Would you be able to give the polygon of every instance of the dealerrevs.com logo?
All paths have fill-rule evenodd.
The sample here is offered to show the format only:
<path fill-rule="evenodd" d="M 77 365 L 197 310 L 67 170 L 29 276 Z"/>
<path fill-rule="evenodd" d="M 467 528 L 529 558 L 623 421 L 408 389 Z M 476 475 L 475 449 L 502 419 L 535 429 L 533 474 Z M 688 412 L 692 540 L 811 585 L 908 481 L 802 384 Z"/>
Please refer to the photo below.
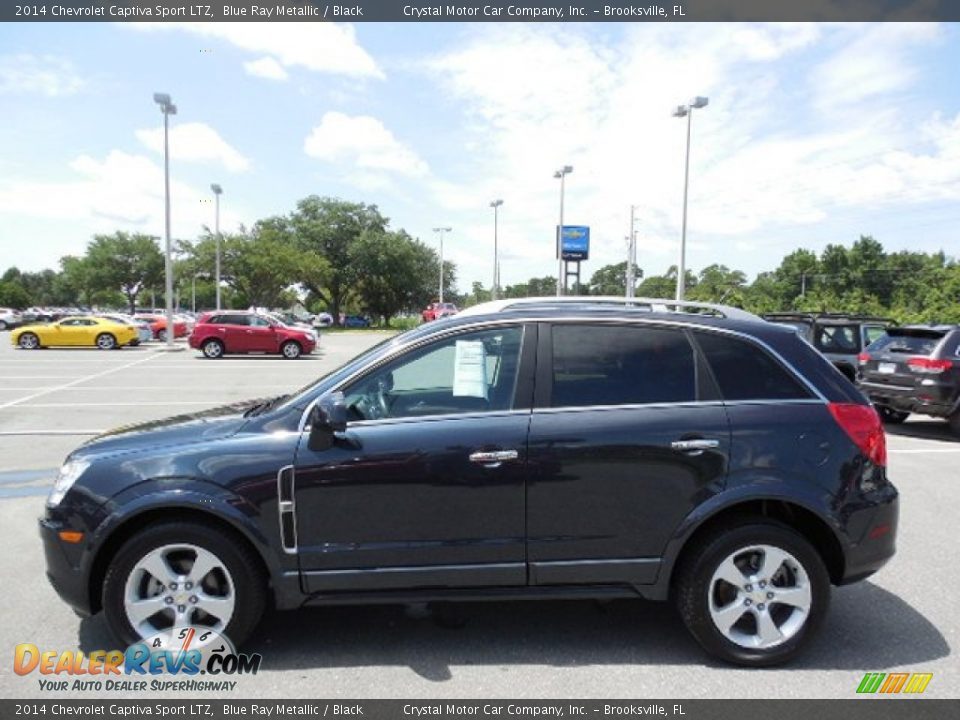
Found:
<path fill-rule="evenodd" d="M 40 650 L 34 643 L 23 643 L 16 646 L 14 654 L 14 670 L 17 675 L 26 676 L 36 673 L 43 676 L 37 680 L 42 691 L 140 691 L 151 690 L 196 692 L 200 691 L 221 692 L 235 689 L 237 681 L 224 677 L 258 673 L 262 659 L 260 654 L 237 653 L 226 637 L 209 628 L 188 626 L 166 630 L 131 646 L 124 650 L 98 650 L 86 654 L 81 651 Z"/>
<path fill-rule="evenodd" d="M 922 694 L 933 677 L 933 673 L 908 673 L 904 672 L 892 673 L 873 672 L 865 674 L 857 689 L 857 694 Z"/>

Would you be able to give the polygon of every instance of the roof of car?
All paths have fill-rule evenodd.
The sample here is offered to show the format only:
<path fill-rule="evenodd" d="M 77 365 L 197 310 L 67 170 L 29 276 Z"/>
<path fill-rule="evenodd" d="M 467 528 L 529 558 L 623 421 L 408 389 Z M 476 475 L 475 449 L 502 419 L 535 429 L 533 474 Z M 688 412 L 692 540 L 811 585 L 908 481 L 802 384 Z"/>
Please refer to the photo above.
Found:
<path fill-rule="evenodd" d="M 843 313 L 789 312 L 764 313 L 763 318 L 774 322 L 793 321 L 807 321 L 825 325 L 835 324 L 866 323 L 882 323 L 889 324 L 894 323 L 894 319 L 875 316 Z"/>

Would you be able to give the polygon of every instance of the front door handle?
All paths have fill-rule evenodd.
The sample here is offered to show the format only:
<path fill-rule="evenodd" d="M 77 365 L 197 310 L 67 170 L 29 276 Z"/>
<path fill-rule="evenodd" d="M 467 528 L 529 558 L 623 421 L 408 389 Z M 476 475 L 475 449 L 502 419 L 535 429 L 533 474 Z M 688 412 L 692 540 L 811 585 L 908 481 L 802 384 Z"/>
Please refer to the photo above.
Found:
<path fill-rule="evenodd" d="M 502 450 L 498 451 L 479 451 L 471 453 L 469 457 L 470 462 L 481 464 L 489 468 L 494 468 L 499 467 L 504 461 L 513 461 L 518 459 L 519 455 L 516 450 Z"/>
<path fill-rule="evenodd" d="M 717 439 L 690 439 L 688 440 L 679 440 L 671 442 L 671 448 L 692 455 L 700 455 L 704 450 L 718 448 L 720 443 Z"/>

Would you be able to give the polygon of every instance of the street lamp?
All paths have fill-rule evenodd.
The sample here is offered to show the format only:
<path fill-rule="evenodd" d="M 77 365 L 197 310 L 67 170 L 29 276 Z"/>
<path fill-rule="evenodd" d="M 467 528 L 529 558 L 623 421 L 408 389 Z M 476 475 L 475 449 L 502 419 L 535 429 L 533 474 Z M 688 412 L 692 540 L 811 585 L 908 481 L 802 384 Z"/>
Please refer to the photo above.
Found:
<path fill-rule="evenodd" d="M 560 180 L 560 210 L 556 241 L 556 253 L 558 261 L 558 269 L 556 294 L 559 298 L 563 293 L 563 271 L 562 248 L 562 240 L 564 209 L 565 176 L 573 171 L 573 166 L 566 165 L 554 173 L 554 178 Z"/>
<path fill-rule="evenodd" d="M 215 277 L 216 309 L 221 310 L 221 290 L 220 286 L 221 276 L 221 242 L 220 227 L 219 223 L 220 219 L 220 195 L 223 193 L 222 188 L 219 184 L 213 183 L 210 187 L 215 195 L 215 226 L 216 244 Z"/>
<path fill-rule="evenodd" d="M 444 233 L 453 231 L 451 227 L 436 227 L 432 230 L 439 235 L 440 263 L 439 284 L 439 302 L 443 304 L 443 290 L 444 284 L 443 280 L 444 266 L 444 252 L 443 247 Z"/>
<path fill-rule="evenodd" d="M 690 146 L 693 109 L 701 109 L 707 106 L 709 98 L 697 96 L 687 105 L 679 105 L 672 115 L 679 118 L 687 117 L 686 153 L 682 224 L 682 233 L 680 247 L 676 293 L 676 300 L 681 302 L 684 298 L 685 284 L 685 273 L 686 269 L 685 262 L 686 237 L 687 219 L 687 204 L 689 180 Z"/>
<path fill-rule="evenodd" d="M 173 278 L 171 248 L 170 193 L 169 170 L 169 117 L 176 114 L 177 108 L 172 102 L 170 95 L 165 93 L 154 93 L 153 98 L 160 108 L 164 119 L 164 172 L 165 194 L 165 283 L 166 347 L 172 350 L 174 337 L 173 308 Z"/>
<path fill-rule="evenodd" d="M 636 274 L 636 217 L 635 213 L 637 205 L 630 205 L 630 233 L 627 239 L 628 243 L 626 278 L 626 291 L 625 296 L 632 299 L 635 295 Z"/>
<path fill-rule="evenodd" d="M 491 296 L 494 301 L 498 296 L 499 274 L 498 245 L 498 209 L 503 203 L 503 199 L 497 199 L 490 202 L 490 207 L 494 208 L 494 268 L 492 292 Z"/>

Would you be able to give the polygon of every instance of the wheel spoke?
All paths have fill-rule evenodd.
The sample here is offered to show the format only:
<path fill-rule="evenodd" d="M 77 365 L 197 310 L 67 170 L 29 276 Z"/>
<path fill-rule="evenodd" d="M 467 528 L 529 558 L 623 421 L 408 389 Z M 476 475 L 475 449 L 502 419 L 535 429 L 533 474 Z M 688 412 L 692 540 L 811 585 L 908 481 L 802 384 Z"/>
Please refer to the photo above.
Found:
<path fill-rule="evenodd" d="M 811 594 L 809 585 L 802 585 L 797 587 L 785 588 L 773 588 L 774 596 L 770 604 L 778 603 L 788 605 L 805 610 L 809 608 L 811 603 Z"/>
<path fill-rule="evenodd" d="M 177 573 L 170 567 L 163 553 L 159 551 L 155 551 L 143 559 L 140 564 L 140 568 L 147 572 L 158 581 L 164 585 L 177 581 L 178 577 Z"/>
<path fill-rule="evenodd" d="M 746 577 L 743 573 L 736 565 L 734 561 L 734 556 L 731 556 L 719 566 L 714 576 L 714 580 L 721 579 L 739 589 L 742 588 L 747 581 Z"/>
<path fill-rule="evenodd" d="M 126 611 L 131 625 L 137 627 L 142 623 L 168 606 L 166 604 L 162 595 L 158 595 L 145 599 L 129 601 L 126 605 Z"/>
<path fill-rule="evenodd" d="M 786 552 L 771 546 L 765 546 L 763 550 L 763 560 L 757 574 L 761 578 L 769 580 L 780 568 L 789 556 Z"/>
<path fill-rule="evenodd" d="M 756 612 L 755 614 L 757 623 L 758 635 L 762 645 L 766 646 L 779 642 L 783 637 L 781 632 L 774 621 L 769 612 Z"/>
<path fill-rule="evenodd" d="M 720 631 L 725 634 L 729 634 L 732 626 L 743 616 L 747 609 L 739 598 L 729 604 L 718 609 L 711 608 L 711 614 L 715 624 Z"/>
<path fill-rule="evenodd" d="M 191 580 L 197 585 L 213 570 L 221 566 L 220 561 L 211 553 L 205 550 L 198 548 L 196 551 L 196 557 L 192 567 L 188 574 Z"/>
<path fill-rule="evenodd" d="M 216 618 L 226 626 L 229 622 L 233 613 L 235 603 L 232 595 L 222 597 L 220 596 L 212 596 L 205 593 L 197 593 L 198 601 L 194 607 L 200 609 Z"/>

